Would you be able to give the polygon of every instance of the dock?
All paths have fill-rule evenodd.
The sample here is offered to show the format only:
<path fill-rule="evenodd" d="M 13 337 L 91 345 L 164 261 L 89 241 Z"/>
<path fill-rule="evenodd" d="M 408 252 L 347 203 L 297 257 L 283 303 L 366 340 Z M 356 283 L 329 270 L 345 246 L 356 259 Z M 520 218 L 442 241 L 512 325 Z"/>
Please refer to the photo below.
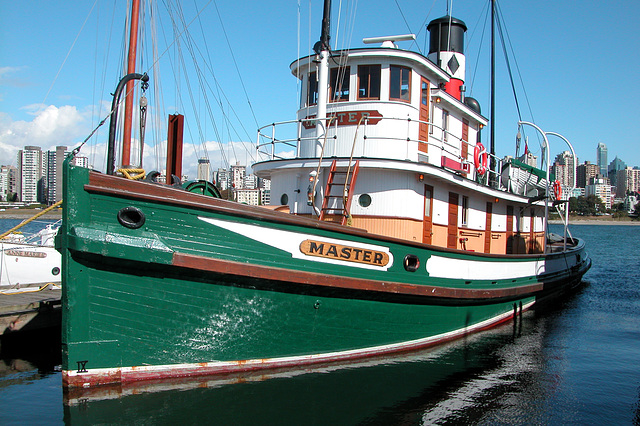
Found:
<path fill-rule="evenodd" d="M 60 326 L 61 322 L 61 289 L 54 287 L 48 287 L 38 291 L 26 291 L 9 293 L 5 292 L 0 292 L 0 336 L 20 331 L 36 330 L 49 327 Z"/>

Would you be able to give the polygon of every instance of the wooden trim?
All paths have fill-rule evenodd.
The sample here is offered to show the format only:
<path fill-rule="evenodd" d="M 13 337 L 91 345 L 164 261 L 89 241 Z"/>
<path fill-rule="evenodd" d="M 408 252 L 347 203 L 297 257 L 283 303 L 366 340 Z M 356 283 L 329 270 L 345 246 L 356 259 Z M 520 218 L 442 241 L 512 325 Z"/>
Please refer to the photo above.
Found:
<path fill-rule="evenodd" d="M 453 288 L 362 279 L 345 277 L 257 265 L 249 265 L 245 263 L 222 260 L 181 253 L 173 253 L 173 265 L 179 267 L 234 276 L 250 277 L 256 279 L 290 283 L 294 285 L 307 285 L 319 287 L 326 287 L 399 295 L 468 300 L 520 297 L 542 291 L 544 286 L 541 282 L 515 287 L 495 289 L 481 289 Z"/>
<path fill-rule="evenodd" d="M 422 76 L 420 76 L 420 105 L 419 116 L 421 123 L 419 124 L 418 147 L 418 151 L 426 153 L 428 152 L 428 146 L 427 142 L 429 137 L 429 127 L 428 123 L 430 118 L 430 85 L 429 80 Z M 423 84 L 426 84 L 426 89 L 423 89 Z M 426 99 L 426 104 L 422 102 Z M 422 91 L 426 90 L 426 94 Z"/>

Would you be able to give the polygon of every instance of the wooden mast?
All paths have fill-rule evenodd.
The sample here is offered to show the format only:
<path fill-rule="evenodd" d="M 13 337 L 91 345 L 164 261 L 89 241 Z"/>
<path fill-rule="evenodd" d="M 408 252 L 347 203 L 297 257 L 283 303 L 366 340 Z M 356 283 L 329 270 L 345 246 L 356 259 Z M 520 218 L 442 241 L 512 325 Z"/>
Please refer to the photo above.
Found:
<path fill-rule="evenodd" d="M 125 111 L 123 137 L 122 146 L 122 167 L 130 166 L 131 135 L 133 104 L 133 93 L 134 81 L 128 81 L 126 87 Z M 138 28 L 140 0 L 133 0 L 132 5 L 128 59 L 127 74 L 135 73 L 136 53 L 138 34 Z"/>

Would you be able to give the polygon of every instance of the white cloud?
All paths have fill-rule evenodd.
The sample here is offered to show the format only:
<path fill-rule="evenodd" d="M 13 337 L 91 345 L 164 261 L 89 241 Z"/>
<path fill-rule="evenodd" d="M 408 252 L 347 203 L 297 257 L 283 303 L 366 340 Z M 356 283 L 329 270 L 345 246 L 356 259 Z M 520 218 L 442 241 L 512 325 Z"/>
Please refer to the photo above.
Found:
<path fill-rule="evenodd" d="M 15 164 L 17 152 L 25 146 L 39 146 L 44 150 L 48 150 L 56 146 L 63 145 L 70 146 L 75 144 L 82 135 L 89 134 L 87 113 L 80 112 L 75 106 L 55 106 L 31 105 L 24 108 L 34 117 L 32 121 L 13 121 L 8 114 L 0 112 L 0 164 Z"/>
<path fill-rule="evenodd" d="M 15 164 L 18 151 L 28 145 L 39 146 L 45 151 L 61 145 L 69 147 L 70 150 L 78 146 L 91 131 L 89 107 L 84 113 L 74 106 L 61 106 L 34 104 L 22 108 L 34 117 L 32 121 L 13 121 L 8 114 L 0 112 L 0 165 Z M 255 160 L 255 145 L 251 142 L 231 142 L 220 144 L 214 141 L 196 145 L 185 142 L 183 148 L 183 175 L 187 175 L 191 180 L 197 177 L 197 163 L 199 158 L 209 158 L 212 171 L 237 163 L 250 167 Z M 89 157 L 89 164 L 97 170 L 104 172 L 106 168 L 106 160 L 108 125 L 108 120 L 98 133 L 81 148 L 79 155 Z M 153 170 L 164 171 L 166 167 L 166 140 L 153 144 L 145 143 L 143 167 L 147 172 Z M 139 159 L 138 141 L 133 139 L 131 159 Z M 152 137 L 148 134 L 147 141 Z"/>

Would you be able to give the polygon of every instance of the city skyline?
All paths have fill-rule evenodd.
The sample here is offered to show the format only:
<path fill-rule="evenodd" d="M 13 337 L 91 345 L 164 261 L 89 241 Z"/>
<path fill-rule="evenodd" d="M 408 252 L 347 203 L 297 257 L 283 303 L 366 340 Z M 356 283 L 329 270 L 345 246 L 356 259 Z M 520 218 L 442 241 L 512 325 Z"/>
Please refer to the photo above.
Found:
<path fill-rule="evenodd" d="M 592 93 L 584 88 L 611 72 L 611 64 L 596 52 L 607 52 L 610 58 L 623 58 L 630 82 L 638 75 L 638 57 L 628 53 L 640 50 L 634 17 L 640 15 L 640 3 L 628 1 L 611 3 L 605 12 L 599 4 L 583 0 L 575 3 L 545 1 L 532 7 L 514 1 L 500 5 L 518 63 L 530 108 L 523 108 L 524 117 L 517 117 L 504 59 L 497 55 L 496 119 L 483 133 L 485 143 L 491 126 L 496 126 L 496 151 L 501 155 L 513 154 L 513 143 L 518 119 L 534 122 L 546 131 L 557 131 L 570 139 L 579 157 L 596 162 L 593 144 L 606 143 L 611 157 L 618 155 L 631 166 L 640 165 L 640 153 L 624 149 L 638 140 L 633 128 L 639 88 L 631 84 L 630 91 L 606 108 L 593 108 Z M 38 145 L 48 150 L 57 145 L 78 146 L 104 117 L 122 67 L 116 46 L 120 45 L 119 37 L 109 40 L 108 35 L 125 33 L 118 24 L 110 27 L 104 16 L 126 16 L 126 2 L 81 4 L 64 12 L 52 2 L 35 1 L 31 2 L 7 2 L 3 8 L 0 83 L 0 163 L 13 163 L 17 150 L 26 145 Z M 319 37 L 322 8 L 319 1 L 309 5 L 280 2 L 264 4 L 242 1 L 228 4 L 183 4 L 185 20 L 199 25 L 207 29 L 206 34 L 192 34 L 208 40 L 228 40 L 211 53 L 219 87 L 234 103 L 232 107 L 242 125 L 225 121 L 235 117 L 214 112 L 212 119 L 200 120 L 204 128 L 195 130 L 195 114 L 177 97 L 178 85 L 165 83 L 163 101 L 169 114 L 178 111 L 186 116 L 186 148 L 187 174 L 196 176 L 197 159 L 206 156 L 214 169 L 221 165 L 213 162 L 227 155 L 229 165 L 238 160 L 250 165 L 254 153 L 255 129 L 262 125 L 296 118 L 300 95 L 300 83 L 288 68 L 295 59 L 308 54 Z M 363 47 L 362 38 L 390 34 L 416 33 L 416 42 L 399 42 L 401 48 L 426 53 L 425 23 L 447 13 L 446 2 L 437 2 L 431 10 L 422 3 L 412 0 L 399 2 L 374 1 L 353 9 L 354 20 L 334 20 L 331 43 L 334 49 Z M 462 0 L 451 13 L 468 24 L 466 94 L 479 100 L 484 116 L 489 112 L 488 48 L 481 21 L 486 3 Z M 96 136 L 84 146 L 81 154 L 88 157 L 97 170 L 104 170 L 105 131 L 101 128 Z M 144 149 L 145 167 L 158 169 L 155 159 L 167 134 L 158 131 L 157 141 L 147 137 Z M 592 123 L 617 123 L 607 128 L 606 138 L 594 138 Z M 538 156 L 541 148 L 533 142 L 536 136 L 531 134 L 529 148 Z M 153 109 L 150 97 L 150 113 L 164 121 L 164 111 Z M 563 143 L 552 139 L 550 151 L 556 154 Z M 596 26 L 610 29 L 596 34 L 592 29 Z M 256 56 L 269 52 L 264 57 L 256 67 Z M 159 84 L 154 75 L 150 83 L 153 89 Z M 214 133 L 212 126 L 225 130 Z M 248 13 L 237 14 L 238 8 Z"/>

